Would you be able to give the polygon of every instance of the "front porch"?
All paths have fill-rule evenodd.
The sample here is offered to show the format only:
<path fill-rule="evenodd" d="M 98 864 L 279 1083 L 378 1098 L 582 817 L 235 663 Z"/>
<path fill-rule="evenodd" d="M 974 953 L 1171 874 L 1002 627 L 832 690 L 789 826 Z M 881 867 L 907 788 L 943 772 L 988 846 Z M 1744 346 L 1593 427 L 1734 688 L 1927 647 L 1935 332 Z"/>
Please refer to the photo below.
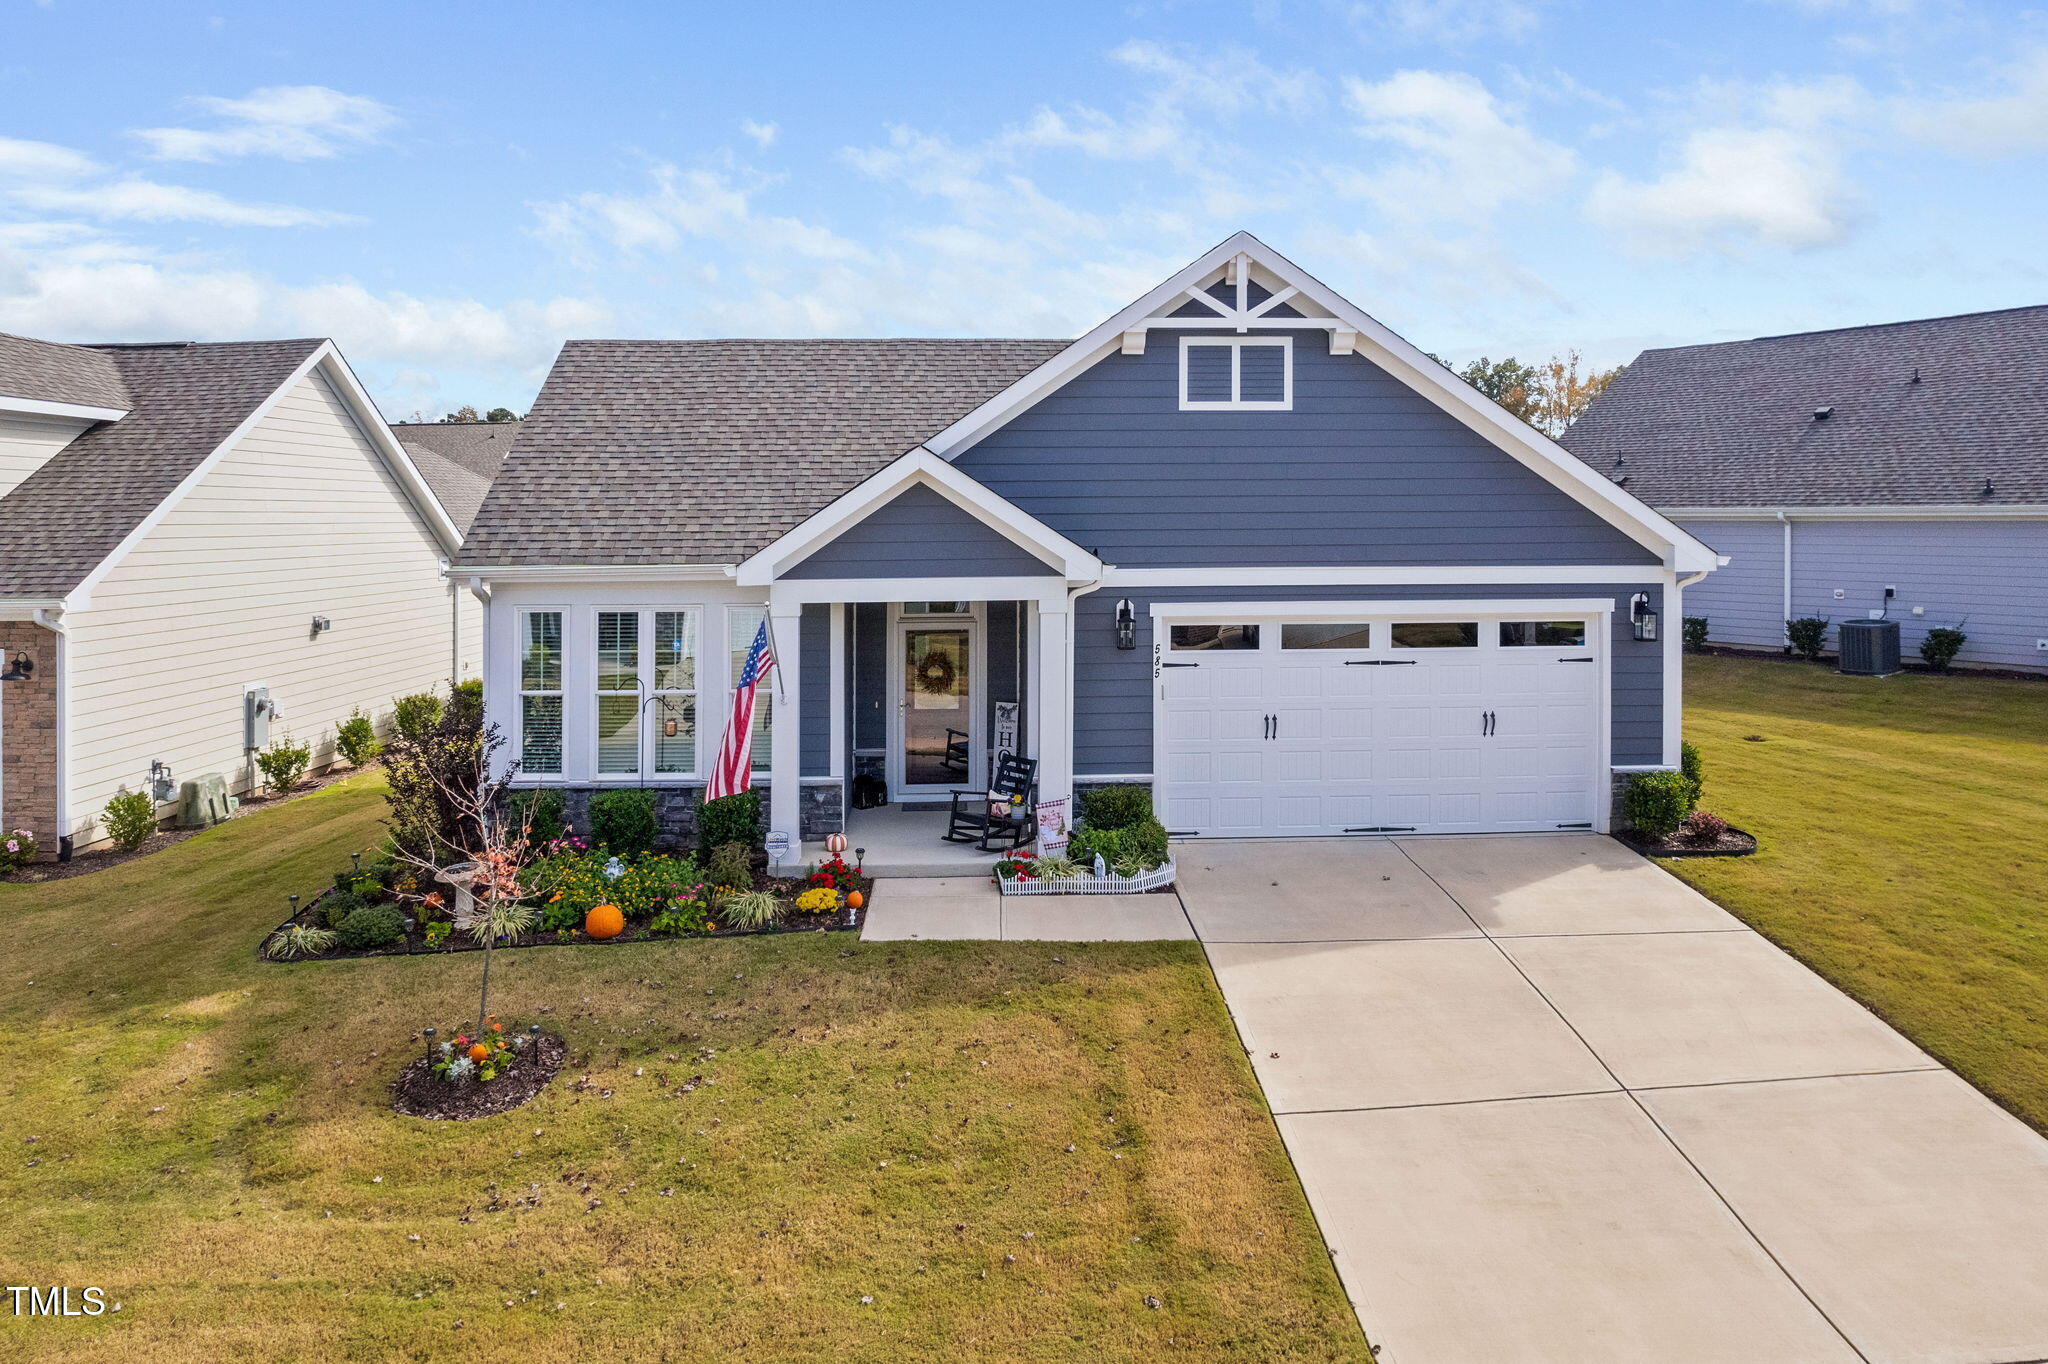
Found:
<path fill-rule="evenodd" d="M 847 860 L 857 860 L 871 876 L 894 878 L 988 878 L 999 854 L 982 853 L 969 844 L 944 841 L 947 813 L 943 808 L 917 808 L 895 805 L 846 812 Z M 822 840 L 803 843 L 803 861 L 807 864 L 829 857 Z"/>

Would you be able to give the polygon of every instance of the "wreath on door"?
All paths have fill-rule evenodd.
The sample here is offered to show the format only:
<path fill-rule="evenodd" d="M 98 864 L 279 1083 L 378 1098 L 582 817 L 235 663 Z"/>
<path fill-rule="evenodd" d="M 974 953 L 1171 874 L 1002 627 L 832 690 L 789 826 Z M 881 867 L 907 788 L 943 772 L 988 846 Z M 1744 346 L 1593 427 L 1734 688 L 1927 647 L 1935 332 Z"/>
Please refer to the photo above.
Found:
<path fill-rule="evenodd" d="M 947 695 L 953 692 L 957 674 L 954 663 L 949 656 L 940 650 L 935 649 L 928 652 L 919 663 L 915 671 L 916 682 L 920 691 L 930 695 Z"/>

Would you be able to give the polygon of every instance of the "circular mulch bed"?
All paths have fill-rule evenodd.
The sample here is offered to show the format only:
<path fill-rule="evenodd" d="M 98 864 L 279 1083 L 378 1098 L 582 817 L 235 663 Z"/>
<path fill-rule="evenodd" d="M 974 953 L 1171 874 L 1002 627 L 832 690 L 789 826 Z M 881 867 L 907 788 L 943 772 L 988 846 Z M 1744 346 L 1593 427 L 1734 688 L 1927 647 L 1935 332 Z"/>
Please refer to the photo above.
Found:
<path fill-rule="evenodd" d="M 1665 838 L 1647 837 L 1636 831 L 1624 831 L 1616 836 L 1627 845 L 1648 856 L 1674 858 L 1679 857 L 1722 857 L 1743 856 L 1755 853 L 1758 848 L 1757 839 L 1750 833 L 1731 826 L 1718 840 L 1712 843 L 1693 842 L 1676 835 Z"/>
<path fill-rule="evenodd" d="M 402 1070 L 392 1086 L 392 1109 L 401 1115 L 434 1120 L 466 1121 L 500 1114 L 522 1106 L 538 1095 L 561 1068 L 566 1054 L 565 1042 L 555 1035 L 543 1034 L 501 1077 L 487 1083 L 474 1081 L 452 1084 L 433 1073 L 429 1059 L 423 1056 L 414 1059 Z"/>

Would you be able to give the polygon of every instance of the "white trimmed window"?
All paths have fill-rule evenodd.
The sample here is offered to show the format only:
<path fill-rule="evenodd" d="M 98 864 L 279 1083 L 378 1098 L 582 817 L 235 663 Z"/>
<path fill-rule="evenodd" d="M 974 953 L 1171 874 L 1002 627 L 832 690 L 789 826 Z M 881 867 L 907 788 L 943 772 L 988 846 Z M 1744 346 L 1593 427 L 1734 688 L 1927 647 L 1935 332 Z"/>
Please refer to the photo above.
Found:
<path fill-rule="evenodd" d="M 658 776 L 691 776 L 697 771 L 697 633 L 695 613 L 684 610 L 599 610 L 595 618 L 595 771 L 599 777 L 636 776 L 647 770 Z"/>
<path fill-rule="evenodd" d="M 1292 405 L 1292 361 L 1291 338 L 1182 337 L 1180 355 L 1180 409 L 1185 410 L 1290 410 Z"/>
<path fill-rule="evenodd" d="M 761 624 L 767 619 L 768 612 L 766 606 L 738 606 L 727 609 L 729 659 L 727 679 L 728 716 L 731 695 Z M 757 773 L 767 772 L 771 765 L 775 675 L 771 672 L 755 690 L 750 760 L 750 769 Z"/>
<path fill-rule="evenodd" d="M 522 772 L 539 775 L 561 775 L 563 768 L 562 612 L 557 609 L 521 612 L 520 711 L 520 764 Z"/>

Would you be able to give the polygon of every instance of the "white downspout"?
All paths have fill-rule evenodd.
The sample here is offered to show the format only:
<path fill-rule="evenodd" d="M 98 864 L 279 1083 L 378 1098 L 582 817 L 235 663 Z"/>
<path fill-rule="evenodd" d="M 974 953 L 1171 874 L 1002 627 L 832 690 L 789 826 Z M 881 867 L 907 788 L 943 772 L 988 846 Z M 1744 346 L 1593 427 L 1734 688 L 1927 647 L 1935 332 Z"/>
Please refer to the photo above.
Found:
<path fill-rule="evenodd" d="M 59 862 L 70 862 L 72 853 L 69 768 L 70 730 L 70 672 L 68 656 L 68 628 L 61 620 L 62 610 L 39 607 L 32 612 L 35 623 L 51 631 L 56 642 L 55 661 L 57 676 L 55 755 L 55 800 L 59 855 Z"/>
<path fill-rule="evenodd" d="M 1779 510 L 1776 515 L 1782 525 L 1782 542 L 1781 557 L 1782 579 L 1781 620 L 1789 622 L 1792 618 L 1793 580 L 1793 522 L 1785 510 Z"/>

